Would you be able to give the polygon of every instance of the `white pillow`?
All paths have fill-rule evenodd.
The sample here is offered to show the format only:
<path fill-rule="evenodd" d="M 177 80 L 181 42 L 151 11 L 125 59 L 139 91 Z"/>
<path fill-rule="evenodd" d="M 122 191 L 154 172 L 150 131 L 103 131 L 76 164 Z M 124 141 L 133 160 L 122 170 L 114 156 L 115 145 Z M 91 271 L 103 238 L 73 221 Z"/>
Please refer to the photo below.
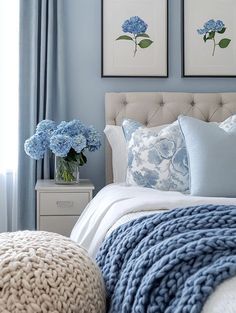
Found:
<path fill-rule="evenodd" d="M 111 147 L 112 151 L 112 162 L 113 178 L 113 182 L 116 183 L 121 183 L 126 181 L 127 161 L 127 149 L 126 142 L 123 131 L 121 126 L 107 125 L 105 126 L 104 132 Z"/>
<path fill-rule="evenodd" d="M 120 126 L 110 125 L 106 125 L 104 132 L 112 150 L 112 162 L 113 178 L 113 182 L 116 183 L 121 183 L 126 182 L 127 169 L 128 161 L 127 162 L 128 158 L 127 144 L 122 127 Z M 168 124 L 150 128 L 153 130 L 160 131 L 167 126 L 169 125 Z"/>

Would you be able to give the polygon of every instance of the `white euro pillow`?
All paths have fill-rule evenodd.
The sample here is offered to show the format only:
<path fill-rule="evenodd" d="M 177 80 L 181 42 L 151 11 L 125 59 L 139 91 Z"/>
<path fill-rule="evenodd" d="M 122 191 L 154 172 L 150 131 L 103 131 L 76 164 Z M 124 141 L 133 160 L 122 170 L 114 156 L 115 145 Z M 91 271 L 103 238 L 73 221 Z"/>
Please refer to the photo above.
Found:
<path fill-rule="evenodd" d="M 116 183 L 121 183 L 126 181 L 127 161 L 127 154 L 126 141 L 124 136 L 123 131 L 121 126 L 107 125 L 105 126 L 104 132 L 112 150 L 112 162 L 113 178 L 113 182 Z"/>

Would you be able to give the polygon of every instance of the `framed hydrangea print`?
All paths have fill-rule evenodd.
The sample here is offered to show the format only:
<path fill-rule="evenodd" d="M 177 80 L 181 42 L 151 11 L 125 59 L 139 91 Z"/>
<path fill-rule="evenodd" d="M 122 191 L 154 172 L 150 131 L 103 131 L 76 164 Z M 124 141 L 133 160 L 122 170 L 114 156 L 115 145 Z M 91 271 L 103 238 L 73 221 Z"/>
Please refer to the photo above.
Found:
<path fill-rule="evenodd" d="M 168 0 L 102 0 L 102 77 L 168 77 Z"/>
<path fill-rule="evenodd" d="M 183 77 L 236 77 L 236 0 L 182 0 L 183 10 Z"/>

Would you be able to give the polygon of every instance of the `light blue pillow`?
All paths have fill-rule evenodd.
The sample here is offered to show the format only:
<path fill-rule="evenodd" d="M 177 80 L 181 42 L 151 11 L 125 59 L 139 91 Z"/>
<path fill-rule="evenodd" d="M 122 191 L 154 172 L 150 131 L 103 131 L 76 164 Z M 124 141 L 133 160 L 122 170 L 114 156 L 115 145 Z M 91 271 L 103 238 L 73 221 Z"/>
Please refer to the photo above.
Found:
<path fill-rule="evenodd" d="M 125 137 L 127 141 L 128 158 L 128 162 L 126 182 L 130 185 L 137 185 L 145 187 L 154 188 L 167 191 L 170 190 L 185 192 L 189 189 L 189 175 L 187 155 L 184 140 L 179 125 L 177 121 L 161 129 L 160 128 L 148 128 L 137 122 L 130 120 L 124 120 L 122 125 Z"/>
<path fill-rule="evenodd" d="M 221 197 L 236 197 L 236 129 L 235 125 L 236 120 L 236 116 L 232 116 L 220 125 L 220 127 L 216 124 L 208 123 L 186 116 L 182 116 L 178 118 L 180 126 L 185 139 L 189 161 L 191 188 L 191 195 L 198 196 Z"/>

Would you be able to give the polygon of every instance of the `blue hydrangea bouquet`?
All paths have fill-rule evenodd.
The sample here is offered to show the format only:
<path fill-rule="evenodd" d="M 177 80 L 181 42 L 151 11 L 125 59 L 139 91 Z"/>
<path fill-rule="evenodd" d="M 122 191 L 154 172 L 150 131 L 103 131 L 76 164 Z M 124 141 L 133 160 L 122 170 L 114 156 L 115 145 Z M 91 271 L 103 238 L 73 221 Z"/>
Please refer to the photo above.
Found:
<path fill-rule="evenodd" d="M 56 183 L 77 183 L 79 179 L 79 167 L 84 165 L 87 161 L 85 154 L 86 149 L 92 152 L 98 150 L 101 145 L 101 139 L 100 135 L 92 125 L 88 127 L 79 120 L 73 120 L 69 122 L 63 121 L 58 125 L 53 120 L 43 120 L 37 125 L 35 134 L 25 141 L 24 148 L 27 155 L 36 160 L 42 159 L 49 148 L 55 155 L 55 179 Z"/>

